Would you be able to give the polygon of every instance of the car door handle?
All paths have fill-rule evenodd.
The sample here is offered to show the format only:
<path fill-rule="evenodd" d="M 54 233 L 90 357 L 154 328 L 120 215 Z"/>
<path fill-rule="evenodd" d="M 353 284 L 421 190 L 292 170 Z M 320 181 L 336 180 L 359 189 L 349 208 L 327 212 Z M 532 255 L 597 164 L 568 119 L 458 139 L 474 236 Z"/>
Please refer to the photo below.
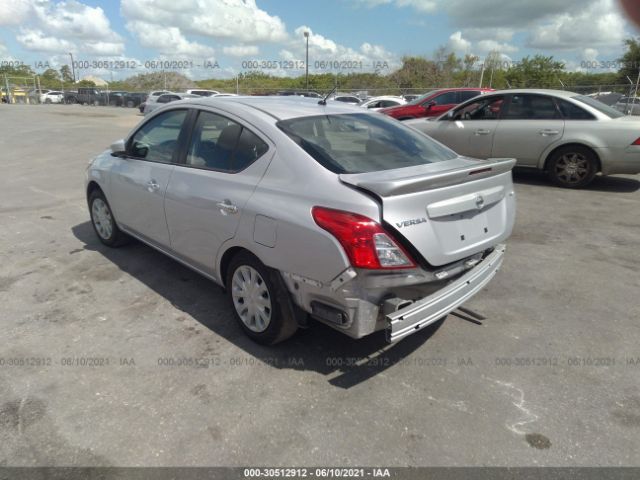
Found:
<path fill-rule="evenodd" d="M 474 131 L 475 135 L 487 135 L 491 133 L 491 130 L 487 129 L 478 129 Z"/>
<path fill-rule="evenodd" d="M 548 129 L 544 129 L 539 131 L 539 134 L 543 136 L 548 136 L 557 135 L 560 133 L 559 130 Z"/>
<path fill-rule="evenodd" d="M 224 201 L 216 203 L 216 205 L 220 210 L 223 215 L 234 214 L 238 213 L 238 207 L 231 203 L 231 201 L 227 199 L 224 200 Z"/>
<path fill-rule="evenodd" d="M 159 189 L 159 184 L 155 181 L 157 180 L 151 179 L 153 180 L 148 181 L 146 185 L 149 192 L 153 192 Z"/>

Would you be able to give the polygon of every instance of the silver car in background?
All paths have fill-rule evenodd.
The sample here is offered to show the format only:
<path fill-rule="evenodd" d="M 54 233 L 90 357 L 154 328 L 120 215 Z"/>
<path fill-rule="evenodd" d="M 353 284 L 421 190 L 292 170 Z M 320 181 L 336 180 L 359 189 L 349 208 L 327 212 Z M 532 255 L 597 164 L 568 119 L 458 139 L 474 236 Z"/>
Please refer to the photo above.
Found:
<path fill-rule="evenodd" d="M 614 108 L 626 115 L 640 115 L 640 97 L 621 97 L 613 106 Z"/>
<path fill-rule="evenodd" d="M 462 157 L 426 136 L 386 116 L 349 105 L 295 97 L 204 97 L 171 103 L 147 116 L 128 136 L 92 160 L 87 170 L 85 187 L 93 228 L 104 245 L 117 246 L 130 234 L 225 287 L 241 328 L 255 341 L 270 345 L 288 338 L 310 316 L 356 339 L 386 329 L 388 341 L 399 340 L 438 320 L 472 297 L 492 279 L 503 261 L 506 240 L 514 224 L 515 200 L 511 176 L 514 160 L 483 161 Z"/>
<path fill-rule="evenodd" d="M 166 93 L 158 96 L 156 100 L 152 102 L 146 102 L 145 107 L 144 105 L 143 113 L 145 116 L 168 103 L 175 101 L 187 99 L 191 98 L 195 98 L 202 97 L 202 95 L 193 94 L 185 93 Z"/>
<path fill-rule="evenodd" d="M 640 120 L 628 116 L 590 97 L 566 91 L 526 89 L 498 91 L 470 100 L 433 120 L 419 119 L 406 121 L 406 124 L 428 135 L 451 148 L 459 154 L 484 159 L 505 157 L 517 159 L 518 166 L 544 170 L 552 182 L 562 187 L 577 188 L 587 186 L 599 172 L 603 175 L 640 173 Z"/>

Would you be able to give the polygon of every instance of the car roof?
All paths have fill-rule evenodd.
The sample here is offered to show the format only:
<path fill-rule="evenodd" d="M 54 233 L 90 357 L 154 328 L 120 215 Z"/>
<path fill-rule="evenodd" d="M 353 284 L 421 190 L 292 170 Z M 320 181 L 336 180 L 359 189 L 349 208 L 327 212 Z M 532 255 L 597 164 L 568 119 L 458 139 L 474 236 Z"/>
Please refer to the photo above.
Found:
<path fill-rule="evenodd" d="M 213 107 L 218 106 L 222 108 L 234 105 L 264 113 L 278 120 L 282 120 L 299 117 L 351 113 L 363 114 L 363 109 L 356 105 L 339 102 L 329 102 L 325 105 L 320 105 L 317 98 L 312 98 L 293 96 L 235 96 L 231 97 L 201 97 L 188 100 L 184 104 L 194 104 Z"/>
<path fill-rule="evenodd" d="M 491 92 L 492 95 L 497 94 L 536 94 L 551 95 L 559 97 L 570 98 L 579 95 L 578 93 L 569 91 L 562 90 L 548 89 L 510 89 L 506 90 L 498 90 Z"/>

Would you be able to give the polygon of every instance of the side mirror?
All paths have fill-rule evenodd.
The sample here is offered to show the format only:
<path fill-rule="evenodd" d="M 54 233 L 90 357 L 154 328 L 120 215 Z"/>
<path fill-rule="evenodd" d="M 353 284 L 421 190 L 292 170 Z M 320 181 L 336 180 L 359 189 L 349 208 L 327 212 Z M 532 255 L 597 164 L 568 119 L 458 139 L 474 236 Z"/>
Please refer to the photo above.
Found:
<path fill-rule="evenodd" d="M 453 120 L 455 115 L 455 113 L 453 110 L 449 110 L 445 115 L 444 119 L 449 120 Z"/>
<path fill-rule="evenodd" d="M 437 102 L 433 101 L 427 104 L 425 108 L 428 110 L 429 110 L 437 104 L 435 103 Z"/>
<path fill-rule="evenodd" d="M 126 150 L 125 142 L 123 138 L 112 143 L 110 146 L 111 151 L 113 156 L 119 156 L 124 154 Z"/>

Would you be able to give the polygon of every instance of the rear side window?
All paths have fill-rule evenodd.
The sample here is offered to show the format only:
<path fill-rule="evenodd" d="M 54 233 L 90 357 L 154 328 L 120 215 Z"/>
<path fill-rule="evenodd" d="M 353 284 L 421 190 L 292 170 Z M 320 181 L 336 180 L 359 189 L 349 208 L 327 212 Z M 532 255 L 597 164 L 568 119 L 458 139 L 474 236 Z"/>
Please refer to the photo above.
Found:
<path fill-rule="evenodd" d="M 518 119 L 527 120 L 539 120 L 558 119 L 560 116 L 552 97 L 541 95 L 512 95 L 508 106 L 503 114 L 503 119 L 518 120 Z"/>
<path fill-rule="evenodd" d="M 142 126 L 132 137 L 129 144 L 128 154 L 133 157 L 146 160 L 163 163 L 170 163 L 173 161 L 177 151 L 178 141 L 183 124 L 187 114 L 187 110 L 171 110 L 154 117 Z"/>
<path fill-rule="evenodd" d="M 594 116 L 590 113 L 574 104 L 565 100 L 557 98 L 556 101 L 562 115 L 564 119 L 571 120 L 593 120 Z"/>
<path fill-rule="evenodd" d="M 482 92 L 478 91 L 460 91 L 459 94 L 459 99 L 460 103 L 471 99 L 477 96 Z"/>
<path fill-rule="evenodd" d="M 455 153 L 424 135 L 391 118 L 384 116 L 357 113 L 353 114 L 326 115 L 296 118 L 277 122 L 278 127 L 320 164 L 334 173 L 362 173 L 387 170 L 433 163 L 458 157 Z"/>
<path fill-rule="evenodd" d="M 198 116 L 192 135 L 187 157 L 186 164 L 195 167 L 208 169 L 230 173 L 238 172 L 245 169 L 268 150 L 268 145 L 252 132 L 239 124 L 225 117 L 209 112 L 201 111 Z"/>

